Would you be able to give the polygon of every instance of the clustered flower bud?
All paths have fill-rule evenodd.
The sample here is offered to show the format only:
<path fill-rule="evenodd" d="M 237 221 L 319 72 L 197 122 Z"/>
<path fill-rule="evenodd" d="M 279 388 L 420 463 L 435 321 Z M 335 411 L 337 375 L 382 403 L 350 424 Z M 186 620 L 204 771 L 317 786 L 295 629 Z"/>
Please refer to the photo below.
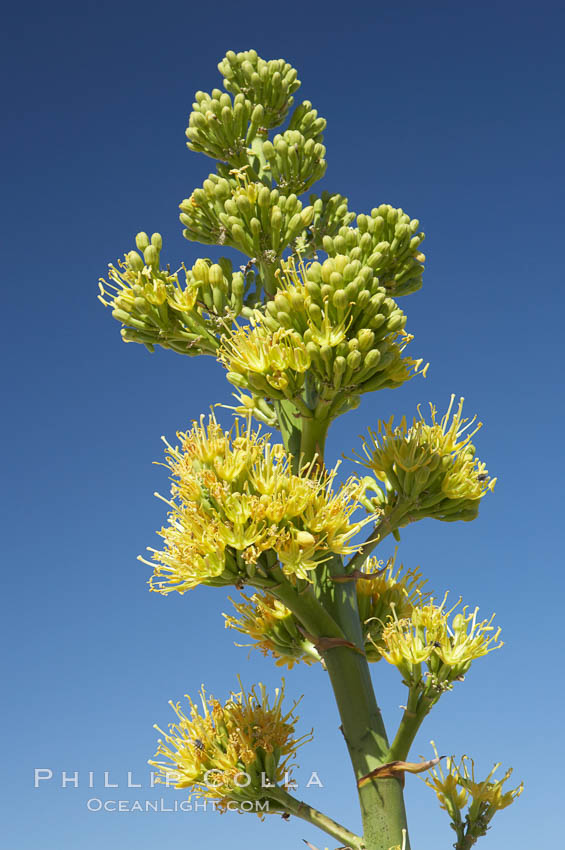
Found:
<path fill-rule="evenodd" d="M 99 300 L 112 309 L 112 316 L 123 324 L 121 334 L 124 341 L 142 343 L 152 352 L 155 344 L 187 355 L 216 354 L 221 331 L 244 311 L 244 275 L 240 272 L 233 273 L 230 259 L 220 258 L 216 264 L 206 259 L 198 259 L 191 269 L 182 268 L 185 280 L 182 286 L 179 280 L 180 270 L 173 273 L 160 267 L 161 236 L 155 232 L 150 238 L 142 231 L 135 239 L 139 252 L 131 251 L 116 266 L 109 264 L 109 282 L 101 279 Z"/>
<path fill-rule="evenodd" d="M 277 134 L 272 141 L 265 140 L 262 145 L 262 152 L 266 160 L 269 174 L 281 192 L 299 194 L 304 192 L 323 176 L 326 170 L 327 164 L 324 158 L 326 150 L 322 144 L 311 139 L 306 139 L 298 130 L 288 130 L 281 134 Z"/>
<path fill-rule="evenodd" d="M 358 260 L 372 269 L 381 286 L 396 297 L 413 293 L 421 288 L 425 257 L 420 251 L 420 246 L 425 237 L 424 233 L 418 232 L 419 222 L 416 218 L 412 220 L 402 209 L 396 209 L 385 203 L 371 210 L 370 216 L 363 214 L 357 215 L 357 228 L 343 226 L 334 238 L 327 236 L 323 239 L 323 249 L 331 256 L 342 254 L 348 256 L 350 260 Z"/>
<path fill-rule="evenodd" d="M 327 236 L 331 237 L 336 235 L 340 228 L 348 225 L 355 217 L 355 213 L 348 211 L 348 199 L 337 193 L 331 194 L 325 190 L 320 196 L 312 193 L 309 197 L 309 201 L 314 211 L 311 223 L 294 242 L 294 249 L 297 255 L 303 258 L 317 256 L 317 251 L 323 248 L 323 239 Z"/>
<path fill-rule="evenodd" d="M 217 160 L 224 161 L 237 168 L 247 164 L 249 147 L 263 123 L 264 111 L 260 104 L 254 105 L 241 93 L 237 94 L 233 100 L 230 95 L 215 88 L 211 94 L 200 91 L 196 92 L 195 99 L 186 134 L 188 140 L 187 145 L 191 150 L 203 153 Z"/>
<path fill-rule="evenodd" d="M 183 234 L 188 240 L 233 247 L 260 261 L 273 265 L 280 257 L 285 248 L 310 224 L 313 216 L 313 207 L 304 207 L 295 194 L 284 195 L 277 189 L 271 189 L 263 183 L 250 179 L 245 175 L 227 178 L 211 173 L 201 188 L 194 190 L 191 196 L 180 204 L 181 213 L 180 218 L 185 227 Z"/>
<path fill-rule="evenodd" d="M 320 263 L 296 266 L 291 262 L 283 264 L 283 277 L 274 298 L 268 301 L 264 311 L 255 310 L 251 323 L 226 336 L 218 355 L 228 371 L 228 379 L 237 386 L 271 399 L 290 398 L 302 410 L 305 403 L 301 397 L 307 369 L 314 385 L 310 388 L 311 406 L 305 413 L 328 421 L 358 403 L 359 394 L 381 388 L 400 386 L 417 372 L 423 362 L 401 356 L 411 337 L 403 331 L 407 318 L 377 281 L 369 267 L 340 255 Z M 271 352 L 274 346 L 287 349 L 287 354 L 272 362 Z"/>
<path fill-rule="evenodd" d="M 236 95 L 241 93 L 255 105 L 260 105 L 264 108 L 263 127 L 267 129 L 276 127 L 283 123 L 294 100 L 293 95 L 301 84 L 297 77 L 297 71 L 288 63 L 281 59 L 266 61 L 259 57 L 255 49 L 237 53 L 229 51 L 217 67 L 224 78 L 224 87 L 230 92 Z"/>
<path fill-rule="evenodd" d="M 148 762 L 160 771 L 155 780 L 179 788 L 190 788 L 197 796 L 217 801 L 221 810 L 226 808 L 228 803 L 262 799 L 269 795 L 267 788 L 281 782 L 292 774 L 292 762 L 299 747 L 311 738 L 311 734 L 296 739 L 295 733 L 297 701 L 286 714 L 282 707 L 284 689 L 284 685 L 276 690 L 272 704 L 264 686 L 260 684 L 249 692 L 232 693 L 224 704 L 200 690 L 201 709 L 187 696 L 190 706 L 189 716 L 182 709 L 180 703 L 170 703 L 178 718 L 176 723 L 170 724 L 166 732 L 155 726 L 164 738 L 159 740 L 155 759 Z"/>

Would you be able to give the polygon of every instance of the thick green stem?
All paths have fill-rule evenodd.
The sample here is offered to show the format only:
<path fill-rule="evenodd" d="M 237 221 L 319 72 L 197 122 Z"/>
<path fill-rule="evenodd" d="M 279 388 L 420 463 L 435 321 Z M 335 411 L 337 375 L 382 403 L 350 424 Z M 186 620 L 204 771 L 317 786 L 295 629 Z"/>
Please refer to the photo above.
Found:
<path fill-rule="evenodd" d="M 376 701 L 364 648 L 364 642 L 354 582 L 332 582 L 330 577 L 345 574 L 342 558 L 334 556 L 316 582 L 314 591 L 316 603 L 306 597 L 301 602 L 302 611 L 296 614 L 304 624 L 311 623 L 311 627 L 325 630 L 311 633 L 330 637 L 337 633 L 328 631 L 331 623 L 352 646 L 333 645 L 330 649 L 319 647 L 331 681 L 341 720 L 341 729 L 347 745 L 357 785 L 363 825 L 363 847 L 367 850 L 389 850 L 397 845 L 402 846 L 403 832 L 407 827 L 401 782 L 395 778 L 372 779 L 359 785 L 361 779 L 388 760 L 389 745 L 381 713 Z M 329 421 L 305 418 L 297 419 L 288 403 L 278 402 L 278 411 L 284 445 L 294 454 L 298 433 L 300 437 L 300 453 L 303 463 L 309 463 L 316 455 L 322 460 Z M 360 565 L 380 540 L 395 527 L 389 518 L 363 547 L 364 551 L 358 558 Z M 297 590 L 280 585 L 274 592 L 292 611 L 298 600 L 287 598 Z M 320 607 L 329 619 L 322 624 Z M 405 850 L 411 850 L 407 841 Z"/>
<path fill-rule="evenodd" d="M 326 815 L 305 803 L 300 801 L 281 788 L 277 787 L 267 792 L 269 797 L 282 807 L 286 811 L 304 820 L 310 824 L 317 827 L 354 850 L 361 850 L 364 846 L 361 837 L 350 831 Z"/>
<path fill-rule="evenodd" d="M 274 401 L 274 406 L 278 419 L 283 443 L 287 451 L 291 453 L 293 457 L 295 472 L 298 467 L 300 454 L 301 440 L 301 419 L 297 412 L 296 407 L 288 400 Z"/>
<path fill-rule="evenodd" d="M 278 263 L 272 263 L 264 260 L 258 259 L 258 266 L 264 289 L 267 295 L 272 296 L 276 293 L 277 287 L 277 280 L 275 276 L 275 272 L 279 265 Z"/>
<path fill-rule="evenodd" d="M 317 456 L 318 465 L 322 465 L 324 461 L 324 454 L 325 442 L 330 421 L 317 419 L 313 418 L 303 418 L 301 426 L 301 435 L 300 452 L 304 462 L 308 462 Z"/>
<path fill-rule="evenodd" d="M 334 606 L 339 612 L 338 619 L 343 627 L 347 638 L 359 648 L 337 647 L 323 653 L 341 718 L 341 729 L 347 745 L 355 777 L 357 782 L 388 760 L 389 747 L 383 720 L 375 696 L 368 665 L 363 649 L 363 639 L 354 582 L 337 583 Z M 368 850 L 388 850 L 397 845 L 402 846 L 402 829 L 407 830 L 402 788 L 398 778 L 372 779 L 358 787 L 365 845 Z"/>
<path fill-rule="evenodd" d="M 315 596 L 312 588 L 307 588 L 304 592 L 299 591 L 281 575 L 279 584 L 266 586 L 270 593 L 275 596 L 293 612 L 308 633 L 308 637 L 312 636 L 316 638 L 326 637 L 344 639 L 344 634 L 342 629 L 336 621 Z"/>

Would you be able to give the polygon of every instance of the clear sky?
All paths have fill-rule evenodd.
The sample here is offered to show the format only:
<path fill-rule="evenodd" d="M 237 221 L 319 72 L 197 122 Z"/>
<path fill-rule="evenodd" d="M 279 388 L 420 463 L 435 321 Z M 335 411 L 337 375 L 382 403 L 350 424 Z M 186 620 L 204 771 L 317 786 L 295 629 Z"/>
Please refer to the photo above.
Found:
<path fill-rule="evenodd" d="M 121 343 L 118 325 L 96 299 L 98 277 L 127 250 L 139 229 L 163 233 L 165 261 L 193 263 L 201 249 L 182 238 L 177 205 L 208 175 L 213 161 L 186 150 L 184 132 L 194 91 L 220 85 L 216 64 L 228 49 L 256 48 L 265 59 L 283 57 L 299 69 L 301 91 L 327 119 L 328 171 L 321 188 L 342 192 L 357 213 L 387 201 L 422 220 L 428 262 L 422 292 L 403 300 L 415 351 L 431 363 L 427 379 L 416 379 L 400 390 L 373 394 L 331 430 L 327 458 L 335 461 L 365 427 L 392 413 L 412 415 L 417 403 L 432 400 L 442 409 L 454 391 L 486 422 L 476 445 L 499 483 L 474 524 L 425 521 L 405 530 L 399 557 L 409 566 L 421 565 L 438 595 L 448 588 L 502 624 L 505 648 L 477 662 L 465 682 L 444 697 L 425 724 L 412 754 L 429 756 L 432 737 L 442 752 L 471 753 L 485 774 L 494 760 L 514 766 L 527 791 L 512 808 L 499 814 L 482 848 L 549 848 L 561 832 L 563 660 L 562 493 L 563 185 L 562 38 L 565 16 L 558 2 L 390 3 L 207 3 L 102 1 L 95 3 L 19 3 L 3 11 L 3 185 L 4 445 L 3 720 L 3 843 L 14 850 L 182 847 L 299 849 L 302 839 L 334 847 L 306 824 L 211 813 L 96 813 L 87 811 L 87 800 L 182 799 L 182 794 L 146 788 L 156 737 L 152 725 L 173 719 L 167 701 L 206 685 L 220 698 L 236 685 L 235 676 L 276 684 L 280 672 L 259 655 L 234 647 L 234 634 L 223 629 L 226 593 L 207 589 L 165 599 L 147 591 L 148 570 L 136 560 L 163 521 L 163 506 L 151 493 L 168 488 L 159 435 L 170 437 L 217 401 L 230 402 L 230 387 L 212 358 L 194 360 Z M 299 667 L 286 675 L 289 694 L 304 693 L 302 730 L 315 726 L 316 741 L 302 751 L 302 778 L 317 769 L 325 788 L 302 789 L 304 798 L 358 829 L 352 779 L 324 671 Z M 450 848 L 454 836 L 432 793 L 414 776 L 406 781 L 413 850 Z M 393 726 L 405 694 L 395 671 L 382 662 L 372 670 L 386 720 Z M 33 768 L 51 768 L 54 778 L 33 789 Z M 80 786 L 61 788 L 61 771 L 79 771 Z M 127 771 L 144 789 L 127 789 Z M 104 770 L 119 789 L 104 788 Z"/>

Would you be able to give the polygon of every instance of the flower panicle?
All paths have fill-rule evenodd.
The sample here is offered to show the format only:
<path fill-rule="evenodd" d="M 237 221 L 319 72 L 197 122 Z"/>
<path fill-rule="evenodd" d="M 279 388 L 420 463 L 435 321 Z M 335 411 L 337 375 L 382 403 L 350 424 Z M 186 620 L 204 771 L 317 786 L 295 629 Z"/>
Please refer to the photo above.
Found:
<path fill-rule="evenodd" d="M 385 626 L 382 633 L 382 655 L 387 662 L 397 667 L 409 686 L 424 689 L 437 697 L 445 690 L 449 690 L 455 681 L 462 681 L 473 661 L 504 645 L 500 638 L 501 629 L 492 625 L 494 614 L 488 619 L 478 620 L 478 607 L 471 612 L 467 606 L 450 618 L 461 602 L 461 598 L 450 609 L 446 610 L 447 592 L 439 606 L 431 596 L 427 601 L 414 605 L 409 616 L 399 618 L 395 613 Z M 421 664 L 427 667 L 426 680 L 422 679 Z"/>
<path fill-rule="evenodd" d="M 243 310 L 244 277 L 241 272 L 233 273 L 231 262 L 225 257 L 214 263 L 207 259 L 198 259 L 190 269 L 182 265 L 174 272 L 159 265 L 163 238 L 156 232 L 150 238 L 144 231 L 136 235 L 137 251 L 131 250 L 116 264 L 110 263 L 108 269 L 108 280 L 101 278 L 99 282 L 99 300 L 107 307 L 111 307 L 113 317 L 122 323 L 121 333 L 123 341 L 143 343 L 151 352 L 156 345 L 187 355 L 206 354 L 214 355 L 219 345 L 219 335 Z M 180 279 L 181 271 L 184 275 L 184 283 Z"/>
<path fill-rule="evenodd" d="M 370 470 L 378 481 L 384 484 L 386 497 L 379 488 L 379 502 L 394 508 L 400 504 L 406 507 L 406 522 L 426 517 L 430 517 L 445 521 L 470 520 L 476 517 L 481 499 L 495 488 L 496 478 L 490 478 L 485 464 L 476 457 L 472 438 L 483 425 L 474 417 L 470 420 L 462 418 L 463 397 L 454 413 L 453 408 L 455 396 L 452 395 L 447 411 L 439 420 L 435 407 L 430 403 L 431 423 L 426 421 L 418 406 L 419 418 L 415 418 L 409 427 L 405 417 L 396 426 L 393 418 L 379 422 L 376 430 L 370 429 L 362 444 L 362 453 L 356 460 Z"/>
<path fill-rule="evenodd" d="M 287 710 L 283 709 L 284 679 L 281 687 L 275 690 L 274 698 L 269 697 L 264 685 L 260 684 L 247 691 L 232 692 L 224 704 L 207 694 L 202 686 L 199 707 L 187 694 L 189 713 L 185 712 L 180 703 L 169 702 L 177 716 L 177 722 L 170 724 L 167 731 L 155 727 L 163 737 L 159 739 L 155 757 L 148 762 L 158 770 L 157 782 L 172 784 L 177 788 L 190 788 L 198 796 L 215 800 L 225 809 L 229 801 L 256 800 L 267 796 L 266 783 L 279 784 L 292 769 L 291 764 L 301 746 L 312 738 L 311 732 L 297 739 L 295 735 L 297 701 Z"/>
<path fill-rule="evenodd" d="M 355 520 L 353 515 L 358 506 L 359 480 L 353 477 L 335 487 L 336 469 L 320 471 L 314 461 L 293 472 L 291 457 L 280 444 L 270 444 L 269 435 L 251 430 L 250 417 L 244 427 L 238 420 L 229 432 L 224 432 L 212 413 L 207 422 L 203 418 L 188 432 L 178 434 L 180 446 L 166 445 L 166 463 L 171 473 L 171 499 L 166 501 L 169 507 L 168 523 L 158 533 L 166 543 L 162 550 L 150 549 L 154 570 L 150 588 L 158 592 L 185 591 L 199 584 L 225 585 L 267 580 L 273 564 L 278 562 L 289 577 L 309 580 L 309 573 L 333 553 L 341 554 L 358 550 L 350 541 L 372 517 Z"/>
<path fill-rule="evenodd" d="M 369 265 L 341 253 L 320 263 L 293 259 L 283 260 L 275 275 L 277 285 L 273 297 L 247 317 L 248 322 L 224 334 L 217 357 L 227 370 L 227 378 L 234 386 L 270 401 L 288 399 L 305 417 L 315 415 L 330 421 L 357 404 L 362 393 L 401 385 L 418 373 L 425 376 L 427 367 L 423 362 L 403 355 L 413 337 L 405 331 L 406 317 Z M 312 392 L 305 393 L 307 375 Z"/>

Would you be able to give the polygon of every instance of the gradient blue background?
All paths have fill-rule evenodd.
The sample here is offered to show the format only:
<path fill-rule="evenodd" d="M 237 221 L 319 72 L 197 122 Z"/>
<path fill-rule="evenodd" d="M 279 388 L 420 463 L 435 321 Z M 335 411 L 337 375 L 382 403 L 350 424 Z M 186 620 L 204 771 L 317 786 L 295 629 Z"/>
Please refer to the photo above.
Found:
<path fill-rule="evenodd" d="M 322 186 L 346 194 L 358 213 L 384 201 L 402 207 L 423 223 L 428 261 L 424 290 L 404 301 L 415 352 L 432 362 L 427 379 L 365 398 L 359 410 L 333 426 L 327 456 L 332 462 L 368 424 L 431 399 L 443 408 L 454 391 L 486 422 L 477 445 L 499 483 L 474 524 L 420 523 L 404 532 L 400 556 L 408 566 L 421 565 L 439 595 L 447 587 L 503 624 L 506 648 L 477 663 L 465 683 L 446 696 L 425 724 L 412 754 L 430 754 L 430 737 L 443 752 L 471 752 L 483 774 L 499 759 L 528 784 L 521 801 L 498 816 L 482 848 L 552 846 L 561 829 L 563 579 L 561 570 L 563 265 L 562 224 L 562 6 L 549 2 L 345 3 L 334 9 L 320 3 L 182 3 L 166 2 L 24 3 L 3 12 L 4 105 L 1 143 L 6 201 L 2 229 L 4 343 L 3 485 L 4 552 L 2 797 L 9 813 L 2 833 L 5 846 L 19 850 L 182 847 L 299 849 L 303 836 L 320 847 L 336 845 L 303 823 L 209 814 L 96 814 L 86 811 L 87 799 L 159 798 L 161 791 L 126 789 L 126 772 L 146 783 L 156 737 L 152 725 L 173 719 L 167 700 L 198 689 L 202 681 L 219 697 L 236 685 L 235 675 L 274 684 L 280 677 L 269 661 L 236 648 L 222 621 L 226 593 L 204 589 L 169 599 L 146 592 L 147 570 L 135 560 L 163 521 L 163 506 L 151 493 L 168 490 L 159 443 L 217 401 L 230 402 L 230 390 L 217 364 L 121 344 L 118 325 L 96 300 L 98 276 L 126 251 L 139 229 L 164 233 L 166 262 L 194 261 L 200 248 L 182 239 L 177 206 L 210 172 L 212 161 L 185 149 L 184 131 L 194 91 L 220 85 L 216 64 L 227 50 L 256 47 L 265 58 L 285 57 L 299 68 L 303 95 L 327 118 L 328 172 Z M 317 740 L 302 752 L 303 777 L 316 768 L 327 787 L 303 792 L 311 802 L 358 829 L 355 798 L 337 717 L 323 670 L 299 668 L 286 675 L 290 694 L 307 693 L 301 708 L 303 730 L 316 726 Z M 416 778 L 406 780 L 414 850 L 450 848 L 454 837 L 431 792 Z M 395 671 L 381 663 L 373 671 L 385 718 L 393 726 L 405 696 Z M 52 768 L 54 781 L 33 789 L 33 768 Z M 80 788 L 60 788 L 62 770 L 82 772 Z M 104 769 L 120 790 L 102 788 Z M 88 770 L 96 771 L 96 787 L 87 788 Z"/>

